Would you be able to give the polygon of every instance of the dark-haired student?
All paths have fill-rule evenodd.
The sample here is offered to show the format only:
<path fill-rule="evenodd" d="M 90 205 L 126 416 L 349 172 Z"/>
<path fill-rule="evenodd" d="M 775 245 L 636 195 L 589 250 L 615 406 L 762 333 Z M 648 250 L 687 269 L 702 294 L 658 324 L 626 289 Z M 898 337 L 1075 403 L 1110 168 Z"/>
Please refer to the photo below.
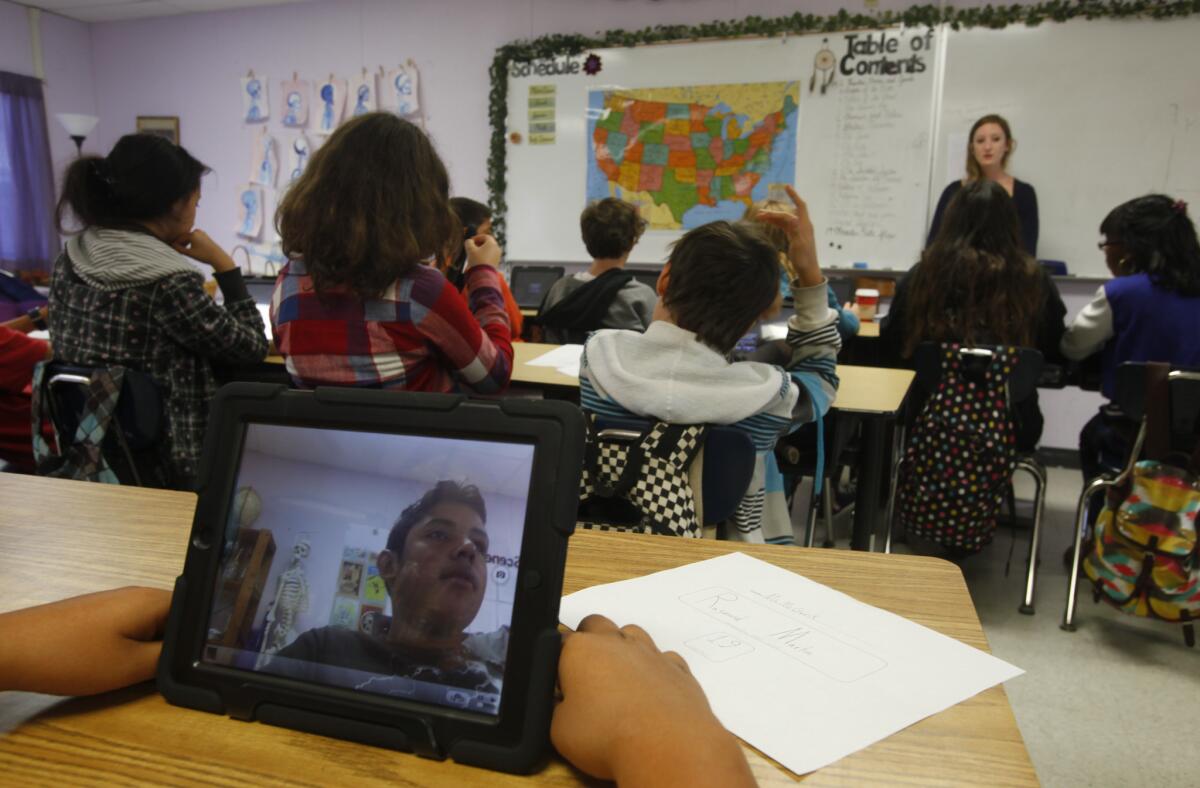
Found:
<path fill-rule="evenodd" d="M 466 256 L 462 293 L 432 264 L 462 232 L 449 204 L 447 171 L 426 135 L 414 125 L 388 113 L 367 113 L 341 125 L 315 153 L 301 176 L 289 189 L 278 207 L 277 224 L 288 261 L 277 278 L 270 312 L 277 344 L 292 378 L 300 386 L 336 385 L 441 392 L 499 393 L 509 384 L 512 368 L 511 327 L 501 293 L 499 265 L 502 252 L 493 237 L 479 234 L 463 242 Z"/>
<path fill-rule="evenodd" d="M 1060 357 L 1058 346 L 1064 331 L 1065 306 L 1048 273 L 1022 248 L 1015 204 L 1001 185 L 991 180 L 976 180 L 962 187 L 950 202 L 940 232 L 919 261 L 899 282 L 889 312 L 880 325 L 883 358 L 898 366 L 910 365 L 917 345 L 925 341 L 958 343 L 966 345 L 1010 345 L 1037 349 L 1051 362 Z M 1019 451 L 1033 451 L 1044 428 L 1036 392 L 1017 406 L 1013 413 Z M 918 402 L 914 414 L 921 410 Z"/>
<path fill-rule="evenodd" d="M 1099 288 L 1093 300 L 1078 313 L 1062 340 L 1062 351 L 1068 358 L 1078 360 L 1102 352 L 1102 393 L 1111 400 L 1115 396 L 1116 370 L 1123 362 L 1165 362 L 1177 367 L 1200 369 L 1200 242 L 1185 202 L 1162 195 L 1147 195 L 1119 205 L 1106 216 L 1099 229 L 1104 239 L 1099 245 L 1114 277 Z M 1127 420 L 1113 405 L 1107 405 L 1085 425 L 1080 437 L 1081 466 L 1086 481 L 1098 476 L 1107 468 L 1122 467 L 1129 453 Z"/>
<path fill-rule="evenodd" d="M 193 227 L 201 192 L 201 177 L 209 170 L 181 147 L 155 135 L 138 134 L 122 137 L 106 157 L 84 156 L 69 165 L 57 211 L 58 226 L 65 232 L 67 214 L 73 215 L 82 229 L 69 240 L 55 267 L 50 293 L 49 321 L 55 360 L 87 366 L 121 366 L 149 374 L 164 390 L 166 426 L 162 461 L 169 486 L 185 489 L 192 485 L 206 427 L 209 401 L 218 389 L 212 363 L 252 363 L 261 361 L 269 350 L 262 319 L 235 263 L 206 233 Z M 203 289 L 203 277 L 190 260 L 210 266 L 225 299 L 220 306 Z"/>
<path fill-rule="evenodd" d="M 590 332 L 604 328 L 644 331 L 651 322 L 657 298 L 655 291 L 624 270 L 629 255 L 648 225 L 634 206 L 612 197 L 597 201 L 586 207 L 580 217 L 581 235 L 586 248 L 593 261 L 589 269 L 561 279 L 548 291 L 539 311 L 539 322 L 543 325 L 547 341 L 557 343 L 581 343 Z"/>
<path fill-rule="evenodd" d="M 756 784 L 739 743 L 716 719 L 700 686 L 679 653 L 660 651 L 647 633 L 635 624 L 618 627 L 603 615 L 585 617 L 576 631 L 566 633 L 558 665 L 558 685 L 561 696 L 553 711 L 550 734 L 553 745 L 565 759 L 589 775 L 632 788 L 710 784 L 739 788 Z M 20 691 L 62 695 L 92 695 L 147 681 L 154 677 L 171 600 L 170 591 L 126 586 L 0 615 L 0 691 Z M 79 643 L 87 643 L 87 660 L 79 657 Z"/>
<path fill-rule="evenodd" d="M 795 541 L 781 479 L 772 451 L 779 436 L 826 413 L 837 391 L 836 355 L 840 345 L 835 312 L 827 304 L 826 281 L 819 268 L 813 230 L 805 203 L 788 187 L 795 207 L 791 212 L 761 211 L 757 219 L 785 231 L 790 247 L 785 261 L 795 305 L 785 344 L 775 348 L 780 363 L 728 360 L 734 346 L 760 320 L 780 311 L 780 257 L 761 227 L 743 223 L 714 222 L 689 231 L 676 243 L 658 281 L 658 299 L 651 324 L 644 333 L 626 330 L 599 330 L 586 342 L 581 365 L 581 405 L 598 415 L 651 417 L 672 424 L 731 424 L 751 434 L 758 455 L 753 478 L 725 536 L 744 541 L 789 543 Z"/>
<path fill-rule="evenodd" d="M 1007 172 L 1007 165 L 1016 145 L 1008 121 L 1000 115 L 988 114 L 978 119 L 972 126 L 967 141 L 966 176 L 947 185 L 939 198 L 931 224 L 926 245 L 932 245 L 937 237 L 950 202 L 960 189 L 971 183 L 986 180 L 999 184 L 1013 200 L 1019 222 L 1020 245 L 1027 254 L 1035 258 L 1039 233 L 1039 217 L 1036 193 L 1031 184 L 1015 178 Z"/>
<path fill-rule="evenodd" d="M 466 252 L 463 243 L 468 239 L 479 235 L 492 236 L 492 218 L 491 209 L 484 203 L 465 197 L 452 197 L 449 202 L 451 208 L 462 227 L 462 235 L 454 238 L 450 246 L 453 253 L 447 266 L 443 271 L 452 282 L 461 287 L 464 267 L 466 263 Z M 523 317 L 520 309 L 503 274 L 498 280 L 506 311 L 510 322 L 512 338 L 513 342 L 520 341 L 523 329 Z"/>

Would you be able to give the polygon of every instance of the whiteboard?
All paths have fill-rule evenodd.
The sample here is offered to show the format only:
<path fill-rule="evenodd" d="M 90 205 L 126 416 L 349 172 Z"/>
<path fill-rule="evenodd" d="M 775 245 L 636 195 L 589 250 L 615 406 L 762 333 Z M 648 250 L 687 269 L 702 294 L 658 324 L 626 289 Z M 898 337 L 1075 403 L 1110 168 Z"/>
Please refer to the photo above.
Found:
<path fill-rule="evenodd" d="M 597 92 L 787 82 L 800 83 L 795 138 L 794 184 L 809 204 L 824 267 L 847 267 L 863 261 L 873 268 L 907 268 L 916 260 L 923 245 L 928 198 L 934 105 L 941 45 L 933 29 L 889 29 L 882 44 L 892 50 L 852 53 L 851 47 L 872 49 L 881 33 L 860 32 L 606 49 L 572 58 L 557 58 L 510 70 L 508 87 L 507 258 L 514 262 L 582 263 L 590 261 L 579 236 L 579 215 L 587 203 L 590 136 L 587 111 Z M 683 231 L 650 229 L 633 251 L 631 262 L 662 263 Z M 837 70 L 824 93 L 812 82 L 817 54 L 824 49 L 833 55 Z M 894 73 L 856 73 L 860 62 L 921 62 L 920 72 L 907 65 L 885 67 Z M 591 77 L 581 67 L 588 54 L 598 55 L 601 71 Z M 551 120 L 552 135 L 541 134 Z"/>
<path fill-rule="evenodd" d="M 1140 20 L 1080 20 L 1034 27 L 1016 26 L 998 30 L 949 31 L 940 118 L 936 136 L 930 207 L 934 206 L 944 185 L 964 175 L 966 135 L 976 118 L 995 111 L 1010 121 L 1017 146 L 1008 166 L 1013 175 L 1032 184 L 1037 191 L 1040 219 L 1038 258 L 1064 260 L 1073 275 L 1108 277 L 1102 253 L 1097 250 L 1100 221 L 1117 204 L 1149 192 L 1164 192 L 1200 207 L 1200 32 L 1200 16 L 1168 21 Z"/>

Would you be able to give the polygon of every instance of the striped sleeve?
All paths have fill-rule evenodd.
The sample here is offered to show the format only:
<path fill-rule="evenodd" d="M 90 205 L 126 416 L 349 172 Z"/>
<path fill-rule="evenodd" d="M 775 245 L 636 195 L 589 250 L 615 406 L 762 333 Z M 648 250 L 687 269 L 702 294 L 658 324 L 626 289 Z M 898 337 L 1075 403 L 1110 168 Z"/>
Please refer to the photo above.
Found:
<path fill-rule="evenodd" d="M 841 339 L 837 329 L 837 312 L 828 306 L 826 284 L 823 280 L 821 284 L 806 288 L 793 285 L 795 313 L 789 321 L 786 343 L 790 351 L 790 357 L 785 364 L 786 371 L 799 388 L 799 394 L 792 412 L 792 420 L 797 423 L 813 421 L 825 415 L 836 396 L 839 381 L 836 372 L 836 358 L 841 346 Z"/>
<path fill-rule="evenodd" d="M 513 358 L 510 323 L 505 308 L 498 279 L 500 274 L 491 266 L 475 266 L 467 271 L 465 289 L 466 301 L 445 278 L 437 277 L 440 287 L 429 287 L 430 292 L 423 292 L 432 281 L 422 281 L 414 287 L 411 297 L 413 301 L 412 317 L 414 325 L 441 353 L 454 377 L 464 389 L 481 394 L 497 393 L 506 388 L 511 378 Z"/>

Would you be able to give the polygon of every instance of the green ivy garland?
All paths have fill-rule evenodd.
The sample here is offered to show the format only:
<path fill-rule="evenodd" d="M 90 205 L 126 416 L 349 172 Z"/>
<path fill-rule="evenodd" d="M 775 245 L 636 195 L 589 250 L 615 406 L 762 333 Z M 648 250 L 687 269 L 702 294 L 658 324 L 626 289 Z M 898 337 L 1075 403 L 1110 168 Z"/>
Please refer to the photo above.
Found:
<path fill-rule="evenodd" d="M 491 136 L 487 183 L 493 215 L 493 232 L 502 245 L 505 240 L 508 73 L 510 64 L 581 54 L 587 50 L 644 45 L 676 41 L 748 37 L 774 37 L 783 35 L 882 28 L 902 24 L 906 26 L 933 26 L 944 23 L 955 29 L 982 27 L 996 29 L 1016 24 L 1035 26 L 1044 21 L 1062 22 L 1076 18 L 1084 19 L 1147 17 L 1160 20 L 1200 13 L 1200 0 L 1049 0 L 1031 5 L 1005 5 L 963 9 L 918 4 L 903 11 L 886 11 L 873 15 L 843 11 L 827 16 L 799 13 L 788 16 L 768 18 L 750 16 L 740 20 L 717 21 L 695 25 L 659 25 L 635 31 L 609 30 L 595 36 L 554 34 L 512 42 L 498 48 L 489 70 L 491 82 L 489 105 Z"/>

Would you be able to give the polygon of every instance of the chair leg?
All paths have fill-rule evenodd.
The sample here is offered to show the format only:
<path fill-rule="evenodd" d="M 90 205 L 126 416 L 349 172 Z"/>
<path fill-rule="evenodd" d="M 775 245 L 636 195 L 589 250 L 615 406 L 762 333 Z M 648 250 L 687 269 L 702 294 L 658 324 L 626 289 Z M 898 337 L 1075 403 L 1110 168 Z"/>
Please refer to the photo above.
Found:
<path fill-rule="evenodd" d="M 826 528 L 826 540 L 823 546 L 831 548 L 836 546 L 835 536 L 833 506 L 833 489 L 832 480 L 827 477 L 824 482 L 822 492 L 823 517 Z"/>
<path fill-rule="evenodd" d="M 1092 480 L 1084 489 L 1077 505 L 1076 524 L 1073 547 L 1073 556 L 1070 572 L 1068 592 L 1063 621 L 1059 627 L 1066 631 L 1075 631 L 1074 616 L 1083 538 L 1086 528 L 1091 505 L 1095 494 L 1113 485 L 1109 480 L 1098 478 Z"/>
<path fill-rule="evenodd" d="M 1019 607 L 1019 613 L 1030 615 L 1035 614 L 1034 601 L 1035 585 L 1046 487 L 1047 483 L 1046 472 L 1040 464 L 1033 460 L 1023 459 L 1017 463 L 1017 469 L 1024 470 L 1033 478 L 1035 484 L 1034 517 L 1033 529 L 1031 533 L 1025 594 L 1023 602 Z"/>
<path fill-rule="evenodd" d="M 885 526 L 886 532 L 885 536 L 884 553 L 887 554 L 891 552 L 894 522 L 894 511 L 900 464 L 904 454 L 905 431 L 903 423 L 896 428 L 893 455 L 893 470 L 891 476 L 887 505 L 885 511 Z"/>
<path fill-rule="evenodd" d="M 810 494 L 809 506 L 806 519 L 806 526 L 803 546 L 807 548 L 813 547 L 815 538 L 815 530 L 818 505 L 815 491 Z"/>

